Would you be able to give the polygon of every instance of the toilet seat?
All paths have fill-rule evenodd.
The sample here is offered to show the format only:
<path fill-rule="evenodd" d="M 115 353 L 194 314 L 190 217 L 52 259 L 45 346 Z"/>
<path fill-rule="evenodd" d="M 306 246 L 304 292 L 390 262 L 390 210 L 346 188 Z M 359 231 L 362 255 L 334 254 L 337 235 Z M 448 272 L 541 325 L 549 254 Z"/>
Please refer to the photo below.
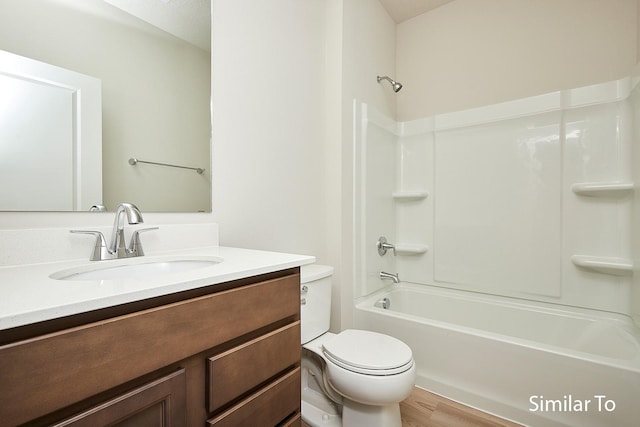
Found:
<path fill-rule="evenodd" d="M 348 329 L 336 335 L 322 344 L 323 354 L 331 362 L 350 371 L 366 375 L 380 376 L 395 375 L 409 370 L 413 365 L 412 350 L 402 341 L 386 335 L 369 331 Z"/>

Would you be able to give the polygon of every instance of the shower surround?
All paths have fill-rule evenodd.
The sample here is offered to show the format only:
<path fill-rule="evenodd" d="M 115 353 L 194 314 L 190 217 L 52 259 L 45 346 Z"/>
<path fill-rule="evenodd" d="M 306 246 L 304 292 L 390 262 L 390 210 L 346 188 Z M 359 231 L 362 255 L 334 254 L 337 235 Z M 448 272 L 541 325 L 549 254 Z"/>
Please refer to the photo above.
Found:
<path fill-rule="evenodd" d="M 640 356 L 637 325 L 640 321 L 638 272 L 634 276 L 634 257 L 638 259 L 638 196 L 633 183 L 640 180 L 631 165 L 639 158 L 637 141 L 640 91 L 633 78 L 621 80 L 411 121 L 398 123 L 363 104 L 354 101 L 356 177 L 356 268 L 355 272 L 356 326 L 382 331 L 412 342 L 405 332 L 411 329 L 419 374 L 417 385 L 523 423 L 540 416 L 554 425 L 571 425 L 574 418 L 564 410 L 541 414 L 532 413 L 529 398 L 543 394 L 539 387 L 526 388 L 528 377 L 512 373 L 513 385 L 506 381 L 500 354 L 506 348 L 490 343 L 513 343 L 521 350 L 505 350 L 522 356 L 518 370 L 547 373 L 548 389 L 559 395 L 598 394 L 597 381 L 583 381 L 574 391 L 559 373 L 559 367 L 584 359 L 594 363 L 575 375 L 598 371 L 593 380 L 611 375 L 625 379 L 612 387 L 622 395 L 616 415 L 579 418 L 581 425 L 601 425 L 609 420 L 624 425 L 628 416 L 640 414 L 631 402 L 640 400 Z M 403 323 L 387 311 L 373 307 L 373 300 L 388 286 L 378 278 L 380 270 L 395 273 L 415 291 L 444 289 L 455 294 L 438 295 L 439 315 L 426 303 L 419 320 Z M 633 354 L 625 354 L 624 361 L 604 355 L 607 339 L 593 340 L 577 350 L 566 338 L 549 342 L 543 338 L 564 327 L 566 316 L 589 317 L 589 312 L 601 324 L 603 314 L 617 320 L 610 326 L 621 332 Z M 474 348 L 461 355 L 464 342 L 481 350 L 489 372 L 485 378 L 503 378 L 494 384 L 466 382 L 440 358 L 429 357 L 429 346 L 445 346 L 458 367 L 474 365 Z M 375 243 L 381 235 L 396 246 L 396 254 L 379 255 Z M 524 340 L 500 332 L 509 322 L 518 322 L 525 334 Z M 532 316 L 524 324 L 508 314 L 519 307 L 523 313 L 544 313 L 548 315 Z M 482 307 L 459 310 L 461 299 L 480 304 L 474 295 L 482 297 Z M 490 310 L 492 297 L 510 306 L 509 310 Z M 458 334 L 460 326 L 473 329 L 471 341 Z M 594 335 L 573 327 L 569 330 L 588 339 Z M 513 400 L 515 389 L 521 393 Z"/>

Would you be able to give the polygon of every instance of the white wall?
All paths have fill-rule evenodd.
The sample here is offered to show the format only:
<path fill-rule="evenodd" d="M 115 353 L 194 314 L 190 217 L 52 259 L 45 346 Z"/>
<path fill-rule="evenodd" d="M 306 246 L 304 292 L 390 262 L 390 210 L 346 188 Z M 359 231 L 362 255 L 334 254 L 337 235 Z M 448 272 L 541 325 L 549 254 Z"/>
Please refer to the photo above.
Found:
<path fill-rule="evenodd" d="M 515 99 L 622 78 L 630 73 L 636 61 L 637 43 L 637 0 L 548 0 L 526 1 L 500 0 L 457 0 L 398 25 L 397 34 L 397 79 L 405 85 L 398 95 L 398 119 L 403 121 Z"/>
<path fill-rule="evenodd" d="M 348 0 L 342 2 L 344 10 L 343 33 L 343 113 L 347 114 L 351 123 L 353 113 L 352 102 L 354 98 L 373 106 L 383 114 L 395 117 L 397 95 L 391 88 L 387 81 L 377 82 L 376 76 L 388 75 L 393 78 L 396 74 L 396 27 L 395 23 L 378 1 L 364 0 Z M 344 123 L 349 129 L 352 124 Z"/>
<path fill-rule="evenodd" d="M 345 166 L 345 160 L 350 158 L 342 143 L 342 128 L 343 50 L 342 44 L 343 36 L 343 0 L 326 0 L 326 21 L 325 50 L 326 60 L 325 67 L 327 87 L 325 94 L 326 107 L 325 126 L 326 135 L 325 146 L 330 173 L 326 177 L 325 186 L 326 202 L 331 208 L 326 213 L 327 226 L 325 243 L 328 245 L 327 262 L 334 267 L 334 277 L 332 291 L 332 307 L 331 318 L 332 330 L 337 331 L 344 328 L 351 314 L 350 305 L 344 306 L 342 302 L 343 298 L 349 298 L 351 294 L 352 248 L 352 239 L 344 237 L 350 235 L 351 229 L 352 193 L 349 184 L 349 168 Z M 347 316 L 342 315 L 346 312 Z"/>
<path fill-rule="evenodd" d="M 376 82 L 376 74 L 395 74 L 395 24 L 378 2 L 367 0 L 296 1 L 282 0 L 267 3 L 257 0 L 228 1 L 213 2 L 213 214 L 220 227 L 220 242 L 225 245 L 294 252 L 315 255 L 319 262 L 335 266 L 332 328 L 337 329 L 349 326 L 353 301 L 353 151 L 353 99 L 366 100 L 388 114 L 395 114 L 395 95 L 389 88 Z"/>
<path fill-rule="evenodd" d="M 333 168 L 327 157 L 325 120 L 326 112 L 325 92 L 335 90 L 327 87 L 325 49 L 326 29 L 325 2 L 320 0 L 305 1 L 281 0 L 267 2 L 256 0 L 223 0 L 213 2 L 213 82 L 213 214 L 220 227 L 220 240 L 223 245 L 316 255 L 319 262 L 328 263 L 327 233 L 327 219 L 331 210 L 337 208 L 326 203 L 326 181 Z"/>

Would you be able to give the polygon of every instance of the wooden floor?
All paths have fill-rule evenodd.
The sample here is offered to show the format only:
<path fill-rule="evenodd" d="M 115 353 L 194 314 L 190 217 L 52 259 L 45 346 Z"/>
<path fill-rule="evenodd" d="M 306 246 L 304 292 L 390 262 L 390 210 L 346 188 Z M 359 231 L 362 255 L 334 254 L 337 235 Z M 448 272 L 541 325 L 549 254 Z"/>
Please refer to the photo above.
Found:
<path fill-rule="evenodd" d="M 444 398 L 416 387 L 407 399 L 400 403 L 400 407 L 403 427 L 521 427 L 520 424 L 513 423 Z M 309 427 L 304 421 L 302 427 Z"/>
<path fill-rule="evenodd" d="M 452 401 L 419 388 L 415 387 L 411 395 L 400 404 L 402 427 L 521 427 L 521 425 L 494 416 Z"/>

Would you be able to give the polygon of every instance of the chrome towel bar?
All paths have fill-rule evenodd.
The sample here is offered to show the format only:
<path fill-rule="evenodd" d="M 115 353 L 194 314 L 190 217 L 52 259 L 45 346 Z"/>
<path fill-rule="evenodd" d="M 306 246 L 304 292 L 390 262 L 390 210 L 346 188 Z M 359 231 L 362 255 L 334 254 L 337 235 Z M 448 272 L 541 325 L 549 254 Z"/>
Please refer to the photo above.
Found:
<path fill-rule="evenodd" d="M 178 168 L 193 170 L 195 170 L 198 174 L 202 174 L 206 170 L 202 168 L 189 167 L 164 163 L 156 162 L 141 160 L 134 158 L 129 158 L 128 163 L 133 166 L 137 164 L 138 163 L 143 163 L 164 166 Z"/>

